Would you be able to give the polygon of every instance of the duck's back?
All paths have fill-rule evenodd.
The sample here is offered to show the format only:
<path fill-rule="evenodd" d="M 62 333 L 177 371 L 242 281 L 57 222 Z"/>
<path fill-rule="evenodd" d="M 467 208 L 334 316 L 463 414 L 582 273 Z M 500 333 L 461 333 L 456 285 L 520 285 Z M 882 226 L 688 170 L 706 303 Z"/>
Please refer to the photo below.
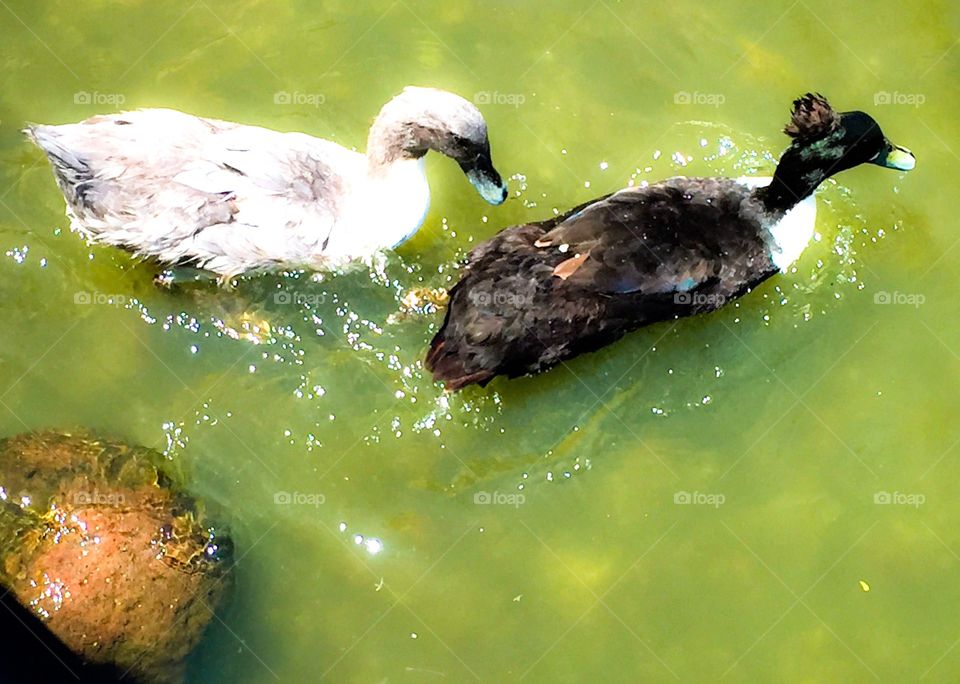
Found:
<path fill-rule="evenodd" d="M 364 157 L 331 142 L 296 133 L 282 133 L 262 128 L 202 118 L 167 109 L 148 109 L 92 118 L 77 124 L 32 127 L 27 133 L 49 156 L 76 227 L 97 239 L 171 262 L 189 261 L 226 275 L 285 262 L 304 264 L 322 250 L 342 198 L 348 194 L 353 177 L 364 172 Z"/>
<path fill-rule="evenodd" d="M 554 220 L 507 229 L 472 251 L 464 277 L 452 291 L 446 319 L 432 346 L 427 365 L 453 389 L 471 382 L 484 382 L 496 374 L 518 375 L 541 370 L 582 352 L 596 349 L 645 324 L 715 309 L 776 271 L 760 212 L 746 186 L 732 180 L 675 178 L 647 187 L 626 189 L 578 208 Z"/>
<path fill-rule="evenodd" d="M 742 184 L 731 179 L 677 177 L 653 185 L 625 189 L 575 209 L 558 219 L 530 225 L 541 233 L 531 244 L 523 245 L 512 242 L 509 229 L 474 250 L 470 257 L 470 268 L 490 258 L 498 260 L 511 252 L 529 252 L 547 264 L 561 268 L 562 280 L 569 286 L 583 287 L 591 291 L 620 294 L 640 292 L 649 294 L 687 289 L 724 269 L 723 280 L 732 283 L 771 267 L 759 209 L 751 203 L 749 190 Z M 577 254 L 586 257 L 579 265 L 574 259 Z"/>

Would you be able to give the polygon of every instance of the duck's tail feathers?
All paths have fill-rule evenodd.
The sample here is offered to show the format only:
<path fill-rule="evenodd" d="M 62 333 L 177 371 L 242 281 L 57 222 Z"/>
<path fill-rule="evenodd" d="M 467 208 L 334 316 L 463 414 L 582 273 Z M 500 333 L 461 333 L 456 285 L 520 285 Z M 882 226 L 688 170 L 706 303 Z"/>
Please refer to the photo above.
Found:
<path fill-rule="evenodd" d="M 45 152 L 53 167 L 57 181 L 69 204 L 74 208 L 83 207 L 90 208 L 87 196 L 91 189 L 94 179 L 94 175 L 89 164 L 73 149 L 68 144 L 64 135 L 59 131 L 57 126 L 30 124 L 22 131 L 30 140 Z"/>
<path fill-rule="evenodd" d="M 58 171 L 63 170 L 68 172 L 89 174 L 89 165 L 65 144 L 63 135 L 59 133 L 56 126 L 42 125 L 30 125 L 22 131 L 30 140 L 45 152 Z"/>
<path fill-rule="evenodd" d="M 465 362 L 456 351 L 447 349 L 443 329 L 434 338 L 425 361 L 426 368 L 433 374 L 434 380 L 444 382 L 445 389 L 449 391 L 456 391 L 471 384 L 477 384 L 484 386 L 495 376 L 494 372 L 486 369 L 474 370 L 467 368 Z"/>

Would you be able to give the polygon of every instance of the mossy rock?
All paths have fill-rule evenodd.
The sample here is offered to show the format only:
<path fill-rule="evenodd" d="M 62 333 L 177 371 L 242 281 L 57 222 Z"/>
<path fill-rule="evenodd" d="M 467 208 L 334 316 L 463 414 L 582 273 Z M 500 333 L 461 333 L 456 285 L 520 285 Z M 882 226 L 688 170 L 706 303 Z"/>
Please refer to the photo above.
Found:
<path fill-rule="evenodd" d="M 199 640 L 228 588 L 232 551 L 230 539 L 207 521 L 202 504 L 180 490 L 164 470 L 169 464 L 154 450 L 99 439 L 87 433 L 44 432 L 19 435 L 0 441 L 0 583 L 43 622 L 70 649 L 87 663 L 112 665 L 130 679 L 149 682 L 176 682 L 182 678 L 184 659 Z"/>

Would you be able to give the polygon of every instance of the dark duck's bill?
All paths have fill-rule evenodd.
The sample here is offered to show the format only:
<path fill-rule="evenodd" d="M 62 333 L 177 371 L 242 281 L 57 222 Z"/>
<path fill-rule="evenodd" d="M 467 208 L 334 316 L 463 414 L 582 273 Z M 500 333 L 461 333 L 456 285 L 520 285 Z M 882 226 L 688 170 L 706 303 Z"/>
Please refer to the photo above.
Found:
<path fill-rule="evenodd" d="M 827 177 L 867 162 L 903 171 L 914 168 L 916 158 L 907 150 L 889 142 L 874 119 L 860 111 L 837 113 L 820 94 L 808 94 L 795 101 L 790 122 L 784 130 L 792 139 L 768 184 L 721 178 L 673 178 L 645 187 L 628 188 L 575 208 L 559 218 L 508 228 L 471 251 L 463 277 L 450 291 L 450 304 L 442 327 L 432 341 L 425 365 L 451 391 L 475 383 L 484 385 L 499 374 L 513 377 L 542 371 L 576 355 L 601 348 L 640 326 L 716 310 L 787 267 L 799 256 L 813 231 L 813 191 Z"/>

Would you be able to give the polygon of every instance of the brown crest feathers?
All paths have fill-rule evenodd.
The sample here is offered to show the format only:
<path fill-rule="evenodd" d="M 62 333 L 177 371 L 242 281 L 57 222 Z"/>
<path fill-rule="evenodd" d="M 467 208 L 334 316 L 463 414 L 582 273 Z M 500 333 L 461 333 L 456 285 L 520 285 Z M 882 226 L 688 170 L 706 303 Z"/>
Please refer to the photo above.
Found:
<path fill-rule="evenodd" d="M 840 116 L 830 105 L 825 97 L 818 93 L 808 93 L 794 101 L 791 120 L 784 129 L 784 133 L 793 138 L 802 141 L 818 139 L 827 135 L 837 129 L 840 124 Z"/>

